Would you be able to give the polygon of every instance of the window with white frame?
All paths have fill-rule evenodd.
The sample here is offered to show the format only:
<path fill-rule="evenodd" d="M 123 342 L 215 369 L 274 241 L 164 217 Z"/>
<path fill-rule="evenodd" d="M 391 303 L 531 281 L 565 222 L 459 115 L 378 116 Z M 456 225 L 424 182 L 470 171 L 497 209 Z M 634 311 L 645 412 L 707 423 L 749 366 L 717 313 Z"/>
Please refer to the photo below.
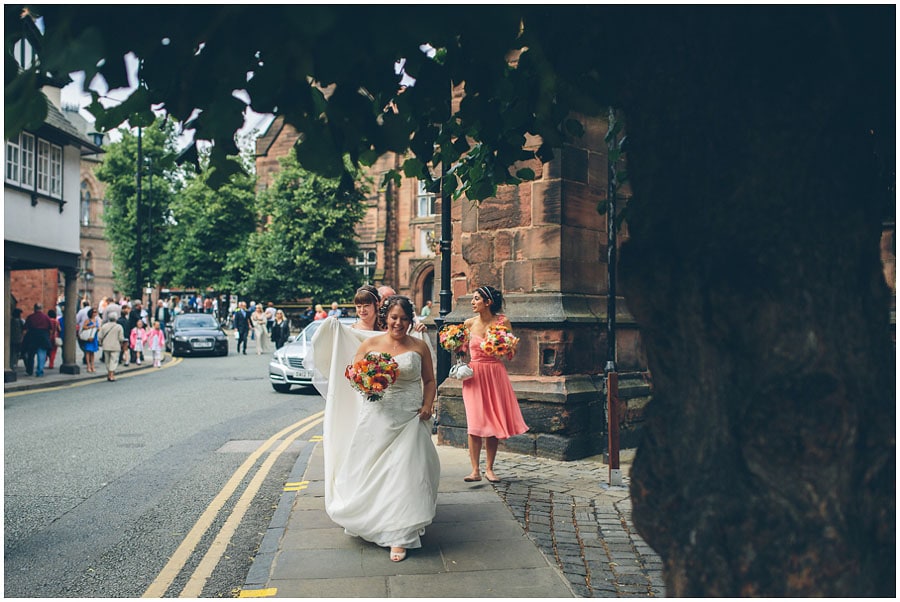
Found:
<path fill-rule="evenodd" d="M 6 147 L 6 159 L 5 180 L 11 183 L 18 184 L 20 177 L 20 170 L 21 164 L 19 138 L 12 140 L 7 140 Z"/>
<path fill-rule="evenodd" d="M 49 187 L 51 196 L 57 198 L 62 198 L 62 147 L 55 145 L 50 145 L 49 178 Z"/>
<path fill-rule="evenodd" d="M 6 149 L 6 161 L 5 180 L 9 183 L 31 189 L 34 188 L 35 137 L 31 134 L 23 133 L 13 139 L 7 140 Z"/>
<path fill-rule="evenodd" d="M 39 193 L 49 194 L 50 186 L 50 143 L 43 140 L 38 140 L 37 149 L 37 169 L 36 188 Z"/>
<path fill-rule="evenodd" d="M 21 172 L 20 183 L 24 188 L 34 189 L 34 171 L 35 149 L 35 139 L 34 135 L 27 133 L 22 133 L 20 136 L 21 141 L 20 145 L 21 157 Z"/>
<path fill-rule="evenodd" d="M 39 138 L 37 145 L 37 169 L 36 187 L 38 192 L 57 198 L 62 198 L 62 148 Z"/>
<path fill-rule="evenodd" d="M 427 217 L 435 215 L 435 206 L 436 194 L 426 190 L 426 182 L 422 180 L 417 180 L 417 217 Z"/>
<path fill-rule="evenodd" d="M 356 260 L 356 269 L 362 274 L 366 284 L 371 284 L 372 280 L 373 280 L 377 261 L 377 255 L 375 251 L 371 250 L 362 250 Z"/>

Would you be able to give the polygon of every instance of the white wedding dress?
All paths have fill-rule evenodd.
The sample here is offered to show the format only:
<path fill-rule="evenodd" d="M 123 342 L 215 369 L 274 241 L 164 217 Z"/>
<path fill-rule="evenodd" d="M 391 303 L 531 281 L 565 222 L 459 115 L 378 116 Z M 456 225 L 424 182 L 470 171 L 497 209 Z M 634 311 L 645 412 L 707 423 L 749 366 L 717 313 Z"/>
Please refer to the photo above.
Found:
<path fill-rule="evenodd" d="M 362 339 L 382 333 L 352 329 L 334 320 L 326 320 L 313 337 L 312 365 L 322 378 L 315 379 L 315 384 L 326 401 L 324 428 L 325 482 L 325 504 L 328 515 L 348 533 L 385 547 L 420 548 L 420 536 L 434 518 L 440 470 L 438 455 L 431 438 L 430 422 L 420 420 L 417 413 L 422 404 L 421 358 L 417 352 L 410 351 L 395 356 L 399 369 L 398 381 L 390 386 L 381 401 L 369 402 L 352 388 L 344 375 L 344 368 L 350 364 Z"/>

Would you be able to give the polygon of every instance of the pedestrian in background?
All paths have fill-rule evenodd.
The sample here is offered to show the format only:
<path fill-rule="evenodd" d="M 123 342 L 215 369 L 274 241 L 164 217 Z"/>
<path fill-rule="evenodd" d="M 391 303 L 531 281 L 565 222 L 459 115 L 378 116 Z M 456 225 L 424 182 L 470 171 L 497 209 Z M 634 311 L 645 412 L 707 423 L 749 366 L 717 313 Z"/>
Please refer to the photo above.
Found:
<path fill-rule="evenodd" d="M 118 366 L 122 343 L 125 339 L 122 327 L 118 322 L 119 314 L 115 313 L 108 313 L 108 317 L 106 321 L 100 328 L 98 334 L 99 347 L 102 351 L 103 355 L 103 360 L 107 370 L 107 380 L 111 382 L 115 382 L 115 372 Z"/>
<path fill-rule="evenodd" d="M 276 350 L 281 348 L 287 341 L 290 335 L 290 328 L 289 323 L 286 319 L 283 311 L 279 309 L 275 313 L 275 318 L 271 330 L 271 336 Z"/>
<path fill-rule="evenodd" d="M 82 341 L 87 366 L 86 371 L 90 373 L 95 373 L 95 354 L 99 349 L 98 335 L 97 334 L 100 326 L 98 309 L 91 308 L 88 318 L 84 321 L 79 330 L 79 337 Z"/>
<path fill-rule="evenodd" d="M 270 351 L 268 343 L 269 339 L 269 333 L 266 326 L 266 319 L 262 304 L 257 304 L 254 311 L 251 314 L 251 323 L 255 334 L 257 355 Z"/>
<path fill-rule="evenodd" d="M 331 310 L 328 312 L 327 317 L 341 317 L 342 313 L 341 309 L 339 308 L 339 304 L 336 302 L 332 302 L 331 306 Z"/>
<path fill-rule="evenodd" d="M 171 321 L 171 314 L 169 308 L 163 300 L 158 300 L 153 319 L 160 322 L 162 330 L 165 330 L 165 326 Z"/>
<path fill-rule="evenodd" d="M 25 321 L 25 335 L 24 340 L 26 355 L 26 374 L 30 375 L 34 373 L 37 377 L 42 377 L 44 373 L 44 367 L 51 344 L 50 334 L 51 326 L 49 317 L 43 311 L 42 303 L 35 303 L 33 313 L 28 316 Z"/>
<path fill-rule="evenodd" d="M 162 357 L 165 347 L 165 336 L 159 321 L 154 321 L 152 329 L 147 332 L 145 342 L 148 349 L 152 352 L 153 366 L 159 368 L 162 362 Z"/>
<path fill-rule="evenodd" d="M 12 314 L 10 328 L 10 349 L 9 366 L 11 370 L 15 371 L 23 350 L 24 328 L 24 321 L 21 317 L 23 311 L 19 308 L 14 308 Z"/>
<path fill-rule="evenodd" d="M 57 313 L 55 309 L 50 309 L 47 313 L 51 325 L 49 336 L 51 346 L 47 356 L 48 368 L 53 370 L 58 348 L 62 346 L 61 327 L 57 317 Z"/>
<path fill-rule="evenodd" d="M 121 343 L 119 361 L 125 366 L 129 366 L 131 354 L 130 347 L 130 336 L 132 328 L 130 317 L 131 309 L 129 305 L 122 305 L 122 313 L 117 322 L 122 326 L 124 339 Z"/>
<path fill-rule="evenodd" d="M 323 320 L 328 317 L 328 313 L 326 312 L 321 304 L 316 304 L 315 309 L 314 320 Z"/>
<path fill-rule="evenodd" d="M 265 310 L 267 329 L 269 333 L 271 339 L 272 330 L 275 320 L 275 316 L 277 311 L 273 303 L 274 302 L 269 301 Z"/>
<path fill-rule="evenodd" d="M 130 334 L 130 347 L 133 353 L 136 365 L 141 365 L 144 355 L 145 341 L 147 332 L 144 326 L 143 320 L 138 319 Z"/>
<path fill-rule="evenodd" d="M 240 301 L 237 308 L 233 316 L 233 321 L 234 327 L 238 334 L 237 351 L 246 355 L 248 333 L 250 326 L 250 321 L 246 306 L 246 302 Z"/>

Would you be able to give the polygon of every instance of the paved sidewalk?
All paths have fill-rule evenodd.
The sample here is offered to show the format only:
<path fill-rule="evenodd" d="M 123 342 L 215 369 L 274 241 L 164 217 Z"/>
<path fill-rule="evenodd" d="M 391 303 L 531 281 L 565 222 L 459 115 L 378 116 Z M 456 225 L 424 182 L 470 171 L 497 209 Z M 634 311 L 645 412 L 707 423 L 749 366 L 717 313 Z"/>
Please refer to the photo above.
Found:
<path fill-rule="evenodd" d="M 106 365 L 100 360 L 100 355 L 98 352 L 95 365 L 96 373 L 87 373 L 85 364 L 79 363 L 79 374 L 61 374 L 59 368 L 60 361 L 53 369 L 45 368 L 43 376 L 39 377 L 25 374 L 22 362 L 18 363 L 16 374 L 18 380 L 4 383 L 4 393 L 6 394 L 37 389 L 41 389 L 99 380 L 106 381 L 107 377 Z M 174 358 L 168 353 L 163 356 L 163 362 L 160 368 L 153 368 L 152 360 L 143 362 L 140 366 L 133 362 L 126 366 L 120 363 L 116 371 L 116 379 L 126 375 L 132 375 L 162 369 L 180 362 L 181 358 Z M 78 362 L 81 362 L 82 354 L 78 351 Z"/>
<path fill-rule="evenodd" d="M 240 597 L 420 597 L 424 598 L 461 597 L 664 597 L 660 559 L 630 526 L 630 504 L 626 487 L 603 487 L 609 469 L 595 459 L 572 462 L 558 462 L 500 452 L 495 467 L 502 483 L 466 483 L 461 479 L 470 472 L 467 450 L 438 445 L 442 469 L 435 522 L 425 532 L 422 549 L 410 551 L 404 562 L 391 563 L 386 549 L 346 535 L 324 512 L 322 445 L 307 447 L 298 459 L 288 483 L 301 483 L 302 490 L 284 494 L 246 580 Z"/>

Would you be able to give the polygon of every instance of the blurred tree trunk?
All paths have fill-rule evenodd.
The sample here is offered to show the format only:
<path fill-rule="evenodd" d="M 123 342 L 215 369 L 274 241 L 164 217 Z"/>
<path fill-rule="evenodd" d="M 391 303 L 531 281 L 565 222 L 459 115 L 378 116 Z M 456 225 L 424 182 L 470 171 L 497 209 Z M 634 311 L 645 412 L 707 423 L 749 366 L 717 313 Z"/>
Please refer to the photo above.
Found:
<path fill-rule="evenodd" d="M 895 352 L 889 332 L 888 294 L 878 253 L 885 207 L 893 207 L 892 173 L 879 178 L 875 151 L 883 154 L 894 146 L 893 34 L 889 46 L 878 46 L 889 23 L 830 19 L 826 9 L 800 19 L 787 9 L 782 19 L 729 7 L 722 12 L 674 13 L 631 32 L 634 53 L 628 68 L 635 76 L 626 104 L 630 173 L 634 191 L 628 241 L 620 254 L 623 291 L 642 330 L 655 389 L 644 440 L 635 459 L 632 477 L 633 516 L 639 531 L 664 559 L 669 596 L 894 596 L 895 583 Z"/>

